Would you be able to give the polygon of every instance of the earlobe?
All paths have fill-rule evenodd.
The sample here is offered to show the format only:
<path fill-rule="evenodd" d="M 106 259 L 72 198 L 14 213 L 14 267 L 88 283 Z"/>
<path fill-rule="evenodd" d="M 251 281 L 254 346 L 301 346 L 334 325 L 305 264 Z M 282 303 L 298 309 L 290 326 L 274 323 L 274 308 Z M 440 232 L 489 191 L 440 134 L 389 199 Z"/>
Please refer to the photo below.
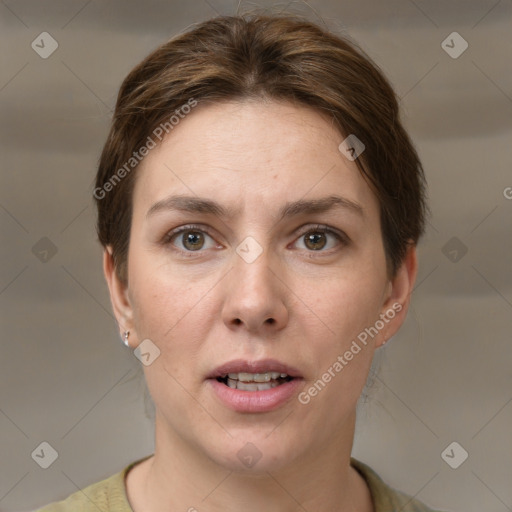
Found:
<path fill-rule="evenodd" d="M 402 263 L 394 276 L 388 284 L 388 291 L 381 314 L 384 314 L 389 319 L 385 329 L 383 330 L 381 340 L 378 346 L 382 346 L 394 336 L 405 320 L 410 302 L 410 298 L 413 290 L 416 279 L 418 266 L 416 248 L 415 244 L 410 243 L 408 247 Z"/>
<path fill-rule="evenodd" d="M 111 302 L 115 316 L 119 326 L 121 337 L 125 331 L 133 331 L 133 310 L 129 298 L 127 285 L 120 280 L 117 274 L 116 270 L 111 246 L 107 246 L 104 251 L 103 258 L 103 268 L 104 274 L 109 290 Z"/>

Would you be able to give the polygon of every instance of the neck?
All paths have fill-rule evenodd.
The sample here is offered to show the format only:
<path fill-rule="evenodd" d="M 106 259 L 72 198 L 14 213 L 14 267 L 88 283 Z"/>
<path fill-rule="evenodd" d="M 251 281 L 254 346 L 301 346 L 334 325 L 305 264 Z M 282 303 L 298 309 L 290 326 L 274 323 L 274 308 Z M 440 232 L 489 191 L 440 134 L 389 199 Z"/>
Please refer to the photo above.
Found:
<path fill-rule="evenodd" d="M 164 423 L 157 415 L 155 433 L 155 455 L 140 465 L 139 471 L 127 484 L 129 499 L 134 512 L 167 512 L 172 510 L 220 512 L 231 510 L 282 512 L 294 512 L 298 510 L 324 512 L 335 510 L 339 512 L 372 512 L 373 508 L 370 493 L 363 479 L 355 469 L 350 466 L 350 456 L 354 432 L 355 416 L 347 422 L 346 428 L 341 428 L 339 438 L 329 446 L 316 446 L 309 451 L 303 452 L 289 463 L 273 468 L 256 471 L 257 464 L 249 471 L 242 472 L 236 469 L 228 469 L 206 456 L 189 443 L 163 427 Z"/>

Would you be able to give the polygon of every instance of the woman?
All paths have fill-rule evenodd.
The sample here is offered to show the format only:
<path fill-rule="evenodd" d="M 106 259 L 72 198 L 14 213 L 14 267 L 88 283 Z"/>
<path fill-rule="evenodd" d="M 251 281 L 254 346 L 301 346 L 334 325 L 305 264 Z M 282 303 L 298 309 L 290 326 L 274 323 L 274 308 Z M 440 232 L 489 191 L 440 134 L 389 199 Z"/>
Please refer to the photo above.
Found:
<path fill-rule="evenodd" d="M 104 248 L 104 271 L 122 338 L 143 364 L 146 381 L 156 407 L 154 454 L 42 511 L 262 511 L 429 511 L 428 507 L 386 485 L 369 467 L 351 457 L 357 403 L 367 378 L 374 353 L 399 329 L 405 319 L 417 271 L 416 245 L 423 232 L 425 214 L 424 175 L 417 153 L 399 121 L 396 95 L 377 67 L 353 44 L 297 17 L 242 16 L 213 18 L 159 47 L 132 71 L 121 86 L 109 136 L 102 153 L 94 191 L 98 212 L 98 236 Z"/>

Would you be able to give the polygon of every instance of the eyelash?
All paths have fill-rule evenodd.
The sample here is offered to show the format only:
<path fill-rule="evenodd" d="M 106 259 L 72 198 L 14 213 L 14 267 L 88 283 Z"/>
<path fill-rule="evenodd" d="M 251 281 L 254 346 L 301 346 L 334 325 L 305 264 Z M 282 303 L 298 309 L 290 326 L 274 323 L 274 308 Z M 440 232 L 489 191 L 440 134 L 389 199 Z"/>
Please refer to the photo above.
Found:
<path fill-rule="evenodd" d="M 331 228 L 325 225 L 316 224 L 318 225 L 310 226 L 299 235 L 298 239 L 310 233 L 320 233 L 333 235 L 341 244 L 347 246 L 350 242 L 350 240 L 346 234 L 340 231 Z M 162 240 L 163 245 L 172 245 L 172 240 L 180 234 L 189 231 L 197 231 L 206 234 L 212 238 L 214 238 L 210 230 L 204 226 L 194 224 L 190 224 L 175 229 L 167 233 Z M 187 257 L 195 257 L 197 253 L 205 252 L 203 250 L 193 251 L 186 251 L 174 247 L 173 249 Z M 330 253 L 333 249 L 329 249 L 325 251 L 321 250 L 315 251 L 311 250 L 306 252 L 313 253 Z"/>

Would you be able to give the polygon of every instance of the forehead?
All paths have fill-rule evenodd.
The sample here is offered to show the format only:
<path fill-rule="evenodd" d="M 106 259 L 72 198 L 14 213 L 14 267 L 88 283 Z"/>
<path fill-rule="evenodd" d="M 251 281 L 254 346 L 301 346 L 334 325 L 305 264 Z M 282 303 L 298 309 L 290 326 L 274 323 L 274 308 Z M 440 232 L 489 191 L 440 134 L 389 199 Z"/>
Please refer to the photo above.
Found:
<path fill-rule="evenodd" d="M 329 119 L 313 109 L 284 102 L 245 101 L 241 102 L 227 102 L 198 106 L 175 126 L 163 142 L 150 152 L 139 165 L 134 193 L 134 211 L 147 210 L 173 193 L 190 196 L 211 197 L 238 215 L 251 208 L 270 212 L 279 210 L 283 204 L 302 198 L 312 199 L 333 194 L 341 195 L 350 201 L 360 204 L 367 215 L 378 215 L 377 199 L 360 173 L 355 163 L 345 158 L 337 148 L 344 138 Z"/>

